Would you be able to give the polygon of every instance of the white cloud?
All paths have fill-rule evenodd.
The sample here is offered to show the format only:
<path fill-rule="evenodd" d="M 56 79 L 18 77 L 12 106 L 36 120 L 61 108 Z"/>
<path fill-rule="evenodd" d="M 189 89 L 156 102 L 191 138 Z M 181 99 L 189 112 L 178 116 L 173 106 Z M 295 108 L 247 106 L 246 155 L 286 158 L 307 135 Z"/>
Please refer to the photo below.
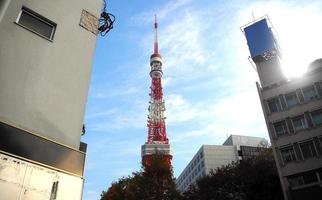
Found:
<path fill-rule="evenodd" d="M 169 125 L 178 123 L 185 122 L 195 119 L 196 117 L 199 113 L 198 109 L 193 107 L 191 104 L 180 95 L 176 94 L 172 94 L 165 97 L 166 105 L 167 110 L 165 114 L 167 117 L 167 121 L 166 121 Z"/>
<path fill-rule="evenodd" d="M 188 119 L 184 117 L 179 117 L 187 115 L 192 118 L 187 118 L 198 127 L 187 131 L 184 129 L 171 134 L 172 138 L 169 140 L 174 143 L 179 142 L 184 142 L 193 138 L 199 138 L 205 136 L 212 137 L 214 142 L 221 140 L 228 135 L 235 134 L 258 136 L 267 138 L 267 133 L 264 118 L 262 112 L 260 102 L 254 85 L 253 89 L 249 90 L 226 97 L 216 102 L 214 99 L 212 103 L 204 104 L 189 104 L 188 108 L 182 105 L 187 105 L 180 96 L 175 96 L 174 100 L 172 100 L 178 108 L 173 118 Z M 190 114 L 190 110 L 193 110 L 192 114 Z"/>

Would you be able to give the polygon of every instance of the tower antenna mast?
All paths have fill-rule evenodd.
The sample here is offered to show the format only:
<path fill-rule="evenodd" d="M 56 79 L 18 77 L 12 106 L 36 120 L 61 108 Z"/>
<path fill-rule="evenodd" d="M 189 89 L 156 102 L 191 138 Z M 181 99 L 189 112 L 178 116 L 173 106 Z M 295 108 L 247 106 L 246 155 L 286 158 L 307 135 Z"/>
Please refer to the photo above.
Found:
<path fill-rule="evenodd" d="M 153 53 L 150 58 L 150 63 L 151 69 L 150 73 L 151 81 L 151 87 L 150 98 L 148 110 L 149 111 L 147 124 L 148 130 L 148 134 L 147 141 L 142 147 L 142 161 L 145 166 L 150 164 L 151 162 L 152 155 L 162 153 L 164 159 L 166 163 L 170 166 L 172 157 L 171 149 L 167 135 L 166 130 L 165 119 L 164 115 L 165 107 L 163 98 L 162 83 L 162 77 L 163 73 L 162 68 L 162 58 L 159 52 L 158 43 L 158 26 L 157 17 L 155 14 L 154 29 L 154 48 Z"/>

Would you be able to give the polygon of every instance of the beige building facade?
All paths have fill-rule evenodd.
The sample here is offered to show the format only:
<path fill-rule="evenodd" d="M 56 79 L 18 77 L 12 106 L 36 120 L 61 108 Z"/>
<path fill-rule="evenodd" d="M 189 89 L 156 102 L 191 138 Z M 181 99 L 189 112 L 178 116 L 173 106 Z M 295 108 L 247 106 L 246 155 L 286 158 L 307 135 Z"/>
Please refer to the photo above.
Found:
<path fill-rule="evenodd" d="M 96 39 L 96 35 L 102 4 L 101 0 L 40 0 L 1 0 L 0 5 L 0 146 L 0 198 L 8 200 L 23 199 L 81 199 L 82 195 L 84 170 L 86 151 L 86 144 L 80 142 L 82 131 L 85 108 L 89 85 Z"/>

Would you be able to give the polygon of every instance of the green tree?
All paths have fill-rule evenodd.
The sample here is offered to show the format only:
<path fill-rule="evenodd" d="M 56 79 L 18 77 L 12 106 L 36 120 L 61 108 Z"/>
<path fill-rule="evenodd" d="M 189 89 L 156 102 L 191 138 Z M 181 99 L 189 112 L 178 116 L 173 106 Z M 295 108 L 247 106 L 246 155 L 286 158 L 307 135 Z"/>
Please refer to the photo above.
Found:
<path fill-rule="evenodd" d="M 173 176 L 172 168 L 167 165 L 162 154 L 157 154 L 152 156 L 151 163 L 149 166 L 142 166 L 142 171 L 132 173 L 132 176 L 120 178 L 117 182 L 115 182 L 109 187 L 107 191 L 103 191 L 101 195 L 101 200 L 179 200 L 183 198 L 176 189 L 175 182 Z"/>

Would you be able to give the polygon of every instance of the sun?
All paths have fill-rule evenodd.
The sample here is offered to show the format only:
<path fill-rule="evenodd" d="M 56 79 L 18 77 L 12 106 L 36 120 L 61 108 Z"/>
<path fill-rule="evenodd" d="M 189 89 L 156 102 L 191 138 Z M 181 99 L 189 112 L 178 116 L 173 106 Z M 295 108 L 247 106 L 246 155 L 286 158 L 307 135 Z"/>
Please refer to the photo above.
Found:
<path fill-rule="evenodd" d="M 278 28 L 276 28 L 278 32 L 278 43 L 281 48 L 282 58 L 282 68 L 286 76 L 289 78 L 302 76 L 307 70 L 310 63 L 317 59 L 322 57 L 322 40 L 321 36 L 322 32 L 322 27 L 316 24 L 322 17 L 320 13 L 315 13 L 309 10 L 304 9 L 302 10 L 290 11 L 288 17 L 279 17 L 278 24 Z"/>

